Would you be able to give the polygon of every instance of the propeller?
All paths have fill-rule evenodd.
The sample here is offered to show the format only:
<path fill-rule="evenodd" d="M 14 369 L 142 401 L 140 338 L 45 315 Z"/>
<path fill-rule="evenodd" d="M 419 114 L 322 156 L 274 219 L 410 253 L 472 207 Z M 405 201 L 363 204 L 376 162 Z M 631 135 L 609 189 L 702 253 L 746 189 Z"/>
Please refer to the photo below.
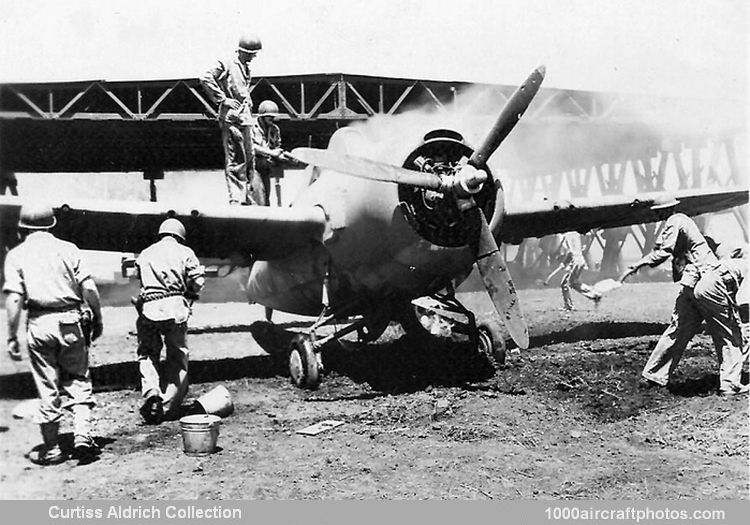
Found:
<path fill-rule="evenodd" d="M 346 154 L 340 154 L 332 151 L 301 147 L 293 150 L 292 155 L 304 163 L 371 180 L 408 185 L 438 191 L 442 184 L 440 176 L 436 174 L 411 170 L 388 164 Z"/>
<path fill-rule="evenodd" d="M 483 212 L 477 205 L 473 197 L 487 180 L 486 163 L 502 142 L 518 122 L 538 91 L 545 74 L 545 66 L 540 66 L 531 73 L 522 85 L 517 88 L 501 111 L 481 146 L 473 152 L 467 163 L 460 167 L 455 175 L 443 176 L 433 173 L 415 171 L 359 157 L 310 148 L 297 148 L 292 153 L 297 159 L 312 165 L 371 180 L 408 185 L 454 195 L 464 203 L 464 209 L 472 210 L 480 224 L 480 233 L 474 243 L 476 252 L 476 263 L 488 294 L 512 338 L 520 348 L 527 349 L 529 344 L 528 329 L 520 307 L 517 294 L 504 259 L 493 236 Z"/>
<path fill-rule="evenodd" d="M 477 246 L 476 263 L 486 289 L 497 312 L 503 321 L 511 337 L 521 349 L 528 349 L 529 341 L 528 329 L 521 309 L 515 287 L 512 282 L 504 257 L 500 252 L 483 212 L 475 205 L 481 226 Z M 518 122 L 538 91 L 545 74 L 545 66 L 540 66 L 532 72 L 523 84 L 516 89 L 502 110 L 481 146 L 474 151 L 467 163 L 480 170 L 484 169 L 488 160 Z"/>

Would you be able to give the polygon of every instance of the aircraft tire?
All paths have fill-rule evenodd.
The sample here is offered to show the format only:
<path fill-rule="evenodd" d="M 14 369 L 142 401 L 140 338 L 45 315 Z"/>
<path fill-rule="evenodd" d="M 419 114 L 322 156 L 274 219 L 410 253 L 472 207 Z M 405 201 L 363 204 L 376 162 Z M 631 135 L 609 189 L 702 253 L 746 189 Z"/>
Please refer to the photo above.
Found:
<path fill-rule="evenodd" d="M 313 390 L 317 389 L 321 381 L 321 368 L 320 363 L 315 351 L 311 340 L 307 335 L 299 334 L 292 339 L 290 347 L 289 368 L 291 381 L 298 387 Z"/>
<path fill-rule="evenodd" d="M 505 342 L 500 331 L 487 324 L 483 324 L 478 327 L 477 336 L 477 344 L 479 352 L 484 355 L 492 366 L 496 369 L 500 368 L 505 363 L 506 353 Z"/>
<path fill-rule="evenodd" d="M 397 309 L 397 315 L 395 320 L 400 324 L 402 328 L 407 334 L 419 337 L 428 336 L 430 333 L 420 321 L 420 313 L 414 305 L 410 302 Z"/>

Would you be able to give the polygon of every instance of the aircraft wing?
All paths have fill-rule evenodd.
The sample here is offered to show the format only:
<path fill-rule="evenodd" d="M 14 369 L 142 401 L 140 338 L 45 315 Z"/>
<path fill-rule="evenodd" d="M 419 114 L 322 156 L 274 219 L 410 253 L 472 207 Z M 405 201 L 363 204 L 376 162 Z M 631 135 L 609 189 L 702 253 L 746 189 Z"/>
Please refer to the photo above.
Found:
<path fill-rule="evenodd" d="M 596 199 L 588 198 L 565 200 L 546 200 L 539 202 L 506 202 L 506 209 L 499 237 L 502 242 L 518 243 L 525 237 L 540 237 L 551 234 L 574 230 L 583 233 L 593 229 L 615 227 L 654 222 L 659 220 L 656 214 L 650 207 L 665 192 L 604 196 Z M 748 188 L 719 189 L 687 189 L 672 193 L 680 201 L 675 211 L 691 216 L 728 209 L 748 203 Z"/>
<path fill-rule="evenodd" d="M 322 209 L 315 207 L 300 207 L 222 206 L 204 207 L 173 206 L 163 203 L 99 200 L 95 201 L 61 200 L 51 202 L 58 220 L 52 232 L 58 237 L 75 243 L 80 249 L 138 253 L 155 241 L 159 225 L 166 217 L 174 217 L 182 221 L 187 231 L 186 244 L 192 248 L 200 258 L 232 259 L 236 257 L 267 260 L 287 256 L 297 250 L 320 241 L 326 225 L 326 218 Z M 15 230 L 21 205 L 25 200 L 21 197 L 0 196 L 0 235 L 7 241 Z"/>

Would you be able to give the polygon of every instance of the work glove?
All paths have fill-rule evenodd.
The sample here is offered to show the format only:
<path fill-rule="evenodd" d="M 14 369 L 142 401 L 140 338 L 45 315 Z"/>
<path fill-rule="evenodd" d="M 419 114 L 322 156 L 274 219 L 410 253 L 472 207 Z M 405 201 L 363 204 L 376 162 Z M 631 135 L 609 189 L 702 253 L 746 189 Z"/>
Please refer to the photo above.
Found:
<path fill-rule="evenodd" d="M 8 346 L 8 353 L 11 359 L 15 361 L 21 361 L 22 357 L 18 340 L 14 336 L 13 338 L 9 338 L 7 342 Z"/>

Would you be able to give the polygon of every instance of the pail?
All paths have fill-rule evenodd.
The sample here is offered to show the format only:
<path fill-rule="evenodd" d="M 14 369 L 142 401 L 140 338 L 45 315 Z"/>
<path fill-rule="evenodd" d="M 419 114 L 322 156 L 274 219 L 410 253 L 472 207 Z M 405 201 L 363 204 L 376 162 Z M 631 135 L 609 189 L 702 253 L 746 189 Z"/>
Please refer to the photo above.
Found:
<path fill-rule="evenodd" d="M 207 455 L 214 452 L 216 448 L 219 433 L 220 417 L 208 414 L 198 414 L 182 417 L 180 420 L 184 451 L 186 455 L 197 456 Z"/>
<path fill-rule="evenodd" d="M 233 412 L 234 408 L 229 391 L 223 386 L 219 385 L 214 388 L 196 400 L 206 414 L 213 414 L 221 417 L 225 417 L 229 415 Z"/>

